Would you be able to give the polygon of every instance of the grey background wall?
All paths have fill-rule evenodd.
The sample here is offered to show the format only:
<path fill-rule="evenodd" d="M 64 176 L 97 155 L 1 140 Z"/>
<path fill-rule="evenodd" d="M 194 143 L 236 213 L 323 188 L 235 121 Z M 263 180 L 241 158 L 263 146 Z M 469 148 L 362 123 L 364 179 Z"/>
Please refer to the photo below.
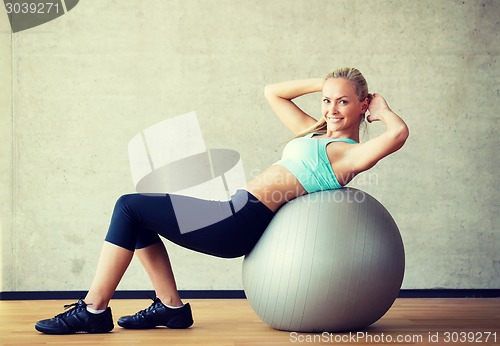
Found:
<path fill-rule="evenodd" d="M 139 131 L 158 122 L 189 111 L 196 111 L 207 147 L 231 148 L 240 152 L 248 179 L 277 160 L 291 134 L 278 122 L 262 97 L 265 83 L 290 79 L 322 76 L 337 66 L 356 66 L 365 74 L 371 90 L 382 94 L 409 125 L 412 135 L 403 150 L 379 163 L 373 170 L 358 177 L 351 185 L 369 192 L 387 207 L 399 225 L 406 247 L 407 264 L 403 288 L 500 288 L 498 150 L 498 108 L 500 104 L 500 1 L 402 1 L 320 0 L 272 1 L 186 0 L 180 1 L 86 0 L 65 15 L 43 25 L 13 35 L 4 10 L 0 10 L 0 70 L 2 90 L 0 94 L 0 178 L 1 291 L 84 290 L 89 286 L 116 197 L 134 191 L 127 156 L 127 142 Z M 241 289 L 241 259 L 225 260 L 197 254 L 167 243 L 180 289 Z M 135 260 L 118 289 L 151 289 L 146 275 Z M 298 101 L 312 115 L 319 115 L 320 95 L 310 95 Z M 370 124 L 365 138 L 376 135 L 382 127 Z"/>

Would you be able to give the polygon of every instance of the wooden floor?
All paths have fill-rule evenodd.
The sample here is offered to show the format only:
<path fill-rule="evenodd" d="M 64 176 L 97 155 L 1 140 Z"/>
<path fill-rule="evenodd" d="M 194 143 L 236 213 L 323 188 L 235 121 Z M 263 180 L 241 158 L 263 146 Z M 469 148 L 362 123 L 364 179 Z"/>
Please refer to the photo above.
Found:
<path fill-rule="evenodd" d="M 250 345 L 254 346 L 277 345 L 323 345 L 346 344 L 401 345 L 500 345 L 500 299 L 413 299 L 405 298 L 397 300 L 392 308 L 383 318 L 366 330 L 358 334 L 293 334 L 272 329 L 259 320 L 250 307 L 246 300 L 188 300 L 192 306 L 195 322 L 194 326 L 187 330 L 171 330 L 162 328 L 146 331 L 125 330 L 116 326 L 112 333 L 92 335 L 83 334 L 64 336 L 54 336 L 39 334 L 34 328 L 34 324 L 37 320 L 51 317 L 61 312 L 63 304 L 72 302 L 60 301 L 0 301 L 0 345 L 7 345 L 156 345 L 195 345 L 199 346 Z M 113 300 L 111 304 L 115 321 L 119 316 L 133 313 L 148 306 L 151 302 L 147 300 Z"/>

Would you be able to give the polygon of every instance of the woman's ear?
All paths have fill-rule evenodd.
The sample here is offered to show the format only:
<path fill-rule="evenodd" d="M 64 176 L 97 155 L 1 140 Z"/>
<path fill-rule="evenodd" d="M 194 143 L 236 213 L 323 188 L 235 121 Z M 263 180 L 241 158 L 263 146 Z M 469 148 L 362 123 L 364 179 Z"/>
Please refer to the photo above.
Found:
<path fill-rule="evenodd" d="M 362 114 L 365 114 L 367 112 L 369 103 L 369 98 L 367 97 L 362 103 Z"/>

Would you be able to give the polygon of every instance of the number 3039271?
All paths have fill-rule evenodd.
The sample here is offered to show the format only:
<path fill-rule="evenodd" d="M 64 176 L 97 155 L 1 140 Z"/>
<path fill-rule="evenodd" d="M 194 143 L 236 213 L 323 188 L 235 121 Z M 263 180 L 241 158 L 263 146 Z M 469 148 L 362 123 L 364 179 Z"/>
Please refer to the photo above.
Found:
<path fill-rule="evenodd" d="M 60 9 L 60 4 L 56 2 L 56 3 L 53 2 L 35 3 L 34 2 L 30 3 L 26 2 L 22 3 L 12 3 L 6 2 L 5 5 L 8 14 L 40 14 L 59 13 Z"/>

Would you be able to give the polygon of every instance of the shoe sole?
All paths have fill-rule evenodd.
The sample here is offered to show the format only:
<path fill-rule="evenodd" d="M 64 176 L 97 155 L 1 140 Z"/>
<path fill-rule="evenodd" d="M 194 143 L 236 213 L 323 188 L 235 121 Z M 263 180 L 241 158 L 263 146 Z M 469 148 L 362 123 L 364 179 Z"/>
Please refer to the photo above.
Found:
<path fill-rule="evenodd" d="M 44 328 L 37 325 L 35 325 L 35 329 L 39 332 L 46 334 L 55 335 L 65 335 L 81 333 L 96 334 L 100 334 L 107 333 L 111 332 L 114 328 L 114 326 L 110 329 L 94 329 L 87 331 L 84 330 L 80 331 L 68 331 L 62 332 L 57 330 L 47 329 Z"/>
<path fill-rule="evenodd" d="M 122 323 L 118 322 L 117 324 L 121 327 L 125 329 L 133 329 L 138 330 L 153 329 L 157 327 L 162 327 L 160 326 L 166 327 L 170 329 L 186 329 L 192 326 L 194 322 L 194 321 L 187 322 L 183 321 L 176 321 L 170 322 L 169 320 L 169 323 L 165 324 L 160 324 L 149 326 L 137 326 L 129 325 Z"/>
<path fill-rule="evenodd" d="M 189 321 L 189 322 L 185 320 L 179 319 L 180 320 L 170 321 L 165 325 L 167 328 L 174 329 L 186 329 L 192 326 L 194 322 L 193 320 Z"/>

